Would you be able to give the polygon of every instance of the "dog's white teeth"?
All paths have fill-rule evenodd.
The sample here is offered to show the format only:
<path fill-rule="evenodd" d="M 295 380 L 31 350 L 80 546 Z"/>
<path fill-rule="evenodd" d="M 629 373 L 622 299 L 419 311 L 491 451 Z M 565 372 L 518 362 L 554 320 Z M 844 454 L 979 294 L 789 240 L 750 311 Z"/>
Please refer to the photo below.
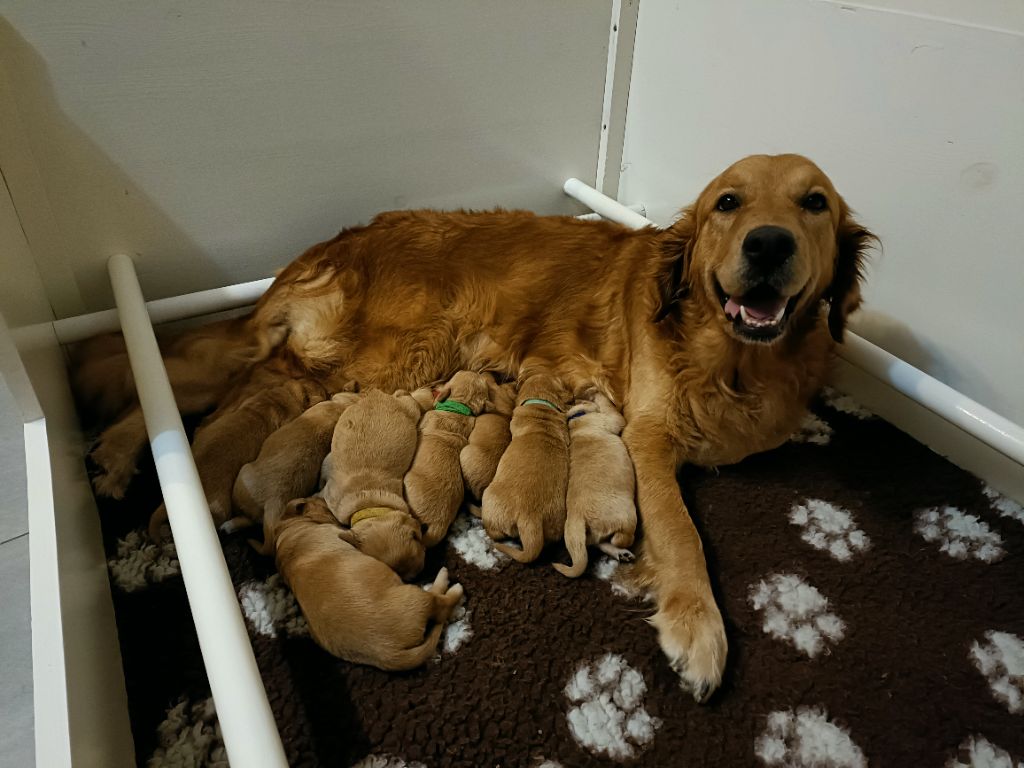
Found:
<path fill-rule="evenodd" d="M 745 306 L 740 305 L 740 315 L 743 322 L 747 325 L 753 327 L 764 327 L 776 325 L 781 321 L 787 306 L 783 304 L 772 318 L 758 318 L 752 317 Z"/>
<path fill-rule="evenodd" d="M 785 313 L 787 306 L 785 303 L 783 303 L 773 318 L 773 322 L 778 323 L 782 318 Z"/>

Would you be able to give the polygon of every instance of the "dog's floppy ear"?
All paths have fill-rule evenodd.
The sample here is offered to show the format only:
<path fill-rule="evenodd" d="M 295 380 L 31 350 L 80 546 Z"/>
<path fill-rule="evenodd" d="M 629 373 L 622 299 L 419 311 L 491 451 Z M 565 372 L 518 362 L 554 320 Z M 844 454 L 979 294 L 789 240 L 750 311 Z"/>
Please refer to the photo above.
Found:
<path fill-rule="evenodd" d="M 667 229 L 662 240 L 662 264 L 658 275 L 659 305 L 653 318 L 653 322 L 659 322 L 672 312 L 681 299 L 685 298 L 689 290 L 689 271 L 692 252 L 697 233 L 696 212 L 692 206 L 683 211 L 680 219 Z"/>
<path fill-rule="evenodd" d="M 833 279 L 826 293 L 830 306 L 828 317 L 829 332 L 835 341 L 842 342 L 848 315 L 858 308 L 861 302 L 860 282 L 863 276 L 863 268 L 867 250 L 873 244 L 878 242 L 878 238 L 872 233 L 854 220 L 844 205 L 842 217 L 837 232 L 836 262 Z"/>

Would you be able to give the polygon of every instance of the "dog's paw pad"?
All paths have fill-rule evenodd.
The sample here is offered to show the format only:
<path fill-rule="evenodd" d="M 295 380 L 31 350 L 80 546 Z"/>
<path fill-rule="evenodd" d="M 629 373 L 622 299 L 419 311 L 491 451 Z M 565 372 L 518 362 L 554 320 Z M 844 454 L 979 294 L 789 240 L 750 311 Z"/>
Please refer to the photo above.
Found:
<path fill-rule="evenodd" d="M 608 653 L 593 663 L 584 662 L 580 665 L 563 690 L 571 705 L 566 715 L 570 731 L 577 742 L 593 754 L 606 756 L 619 761 L 633 758 L 653 740 L 661 721 L 651 716 L 642 705 L 647 688 L 642 674 L 628 664 L 621 655 Z"/>
<path fill-rule="evenodd" d="M 636 558 L 633 552 L 629 550 L 623 550 L 617 554 L 617 558 L 618 562 L 626 564 L 634 562 Z"/>

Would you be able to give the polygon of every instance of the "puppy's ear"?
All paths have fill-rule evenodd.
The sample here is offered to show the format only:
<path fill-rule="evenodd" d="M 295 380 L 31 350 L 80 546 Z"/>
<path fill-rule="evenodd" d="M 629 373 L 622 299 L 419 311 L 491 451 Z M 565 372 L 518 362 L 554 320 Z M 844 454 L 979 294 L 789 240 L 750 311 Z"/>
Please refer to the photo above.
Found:
<path fill-rule="evenodd" d="M 357 533 L 353 530 L 344 528 L 338 531 L 338 538 L 348 543 L 354 547 L 359 548 L 360 539 Z"/>
<path fill-rule="evenodd" d="M 842 342 L 848 315 L 858 308 L 861 302 L 860 284 L 867 250 L 879 240 L 875 235 L 855 221 L 844 206 L 843 213 L 837 232 L 837 245 L 835 269 L 833 279 L 826 293 L 830 306 L 828 317 L 829 332 L 835 341 Z"/>
<path fill-rule="evenodd" d="M 451 393 L 451 387 L 448 383 L 439 388 L 434 397 L 434 403 L 442 402 L 446 400 L 450 397 Z"/>
<path fill-rule="evenodd" d="M 694 242 L 697 235 L 696 208 L 692 206 L 683 211 L 681 218 L 665 231 L 662 239 L 661 264 L 658 277 L 659 304 L 653 318 L 653 322 L 659 322 L 672 313 L 680 301 L 685 298 L 689 290 L 689 271 Z"/>

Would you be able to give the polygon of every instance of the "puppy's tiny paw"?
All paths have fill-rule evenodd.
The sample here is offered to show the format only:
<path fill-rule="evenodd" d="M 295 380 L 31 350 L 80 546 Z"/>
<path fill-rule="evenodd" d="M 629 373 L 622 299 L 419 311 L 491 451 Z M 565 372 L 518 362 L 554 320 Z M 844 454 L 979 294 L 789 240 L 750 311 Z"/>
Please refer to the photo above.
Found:
<path fill-rule="evenodd" d="M 110 472 L 101 473 L 92 477 L 92 484 L 95 491 L 98 496 L 121 500 L 124 496 L 132 478 L 139 471 L 131 467 L 128 471 Z"/>
<path fill-rule="evenodd" d="M 659 643 L 672 668 L 679 677 L 681 687 L 691 693 L 697 703 L 704 703 L 721 683 L 727 652 L 727 642 L 721 615 L 710 594 L 703 597 L 681 594 L 658 600 L 659 610 L 649 621 L 657 628 Z"/>
<path fill-rule="evenodd" d="M 630 550 L 626 550 L 624 549 L 619 552 L 616 558 L 620 563 L 632 563 L 635 561 L 635 557 L 634 553 Z"/>

